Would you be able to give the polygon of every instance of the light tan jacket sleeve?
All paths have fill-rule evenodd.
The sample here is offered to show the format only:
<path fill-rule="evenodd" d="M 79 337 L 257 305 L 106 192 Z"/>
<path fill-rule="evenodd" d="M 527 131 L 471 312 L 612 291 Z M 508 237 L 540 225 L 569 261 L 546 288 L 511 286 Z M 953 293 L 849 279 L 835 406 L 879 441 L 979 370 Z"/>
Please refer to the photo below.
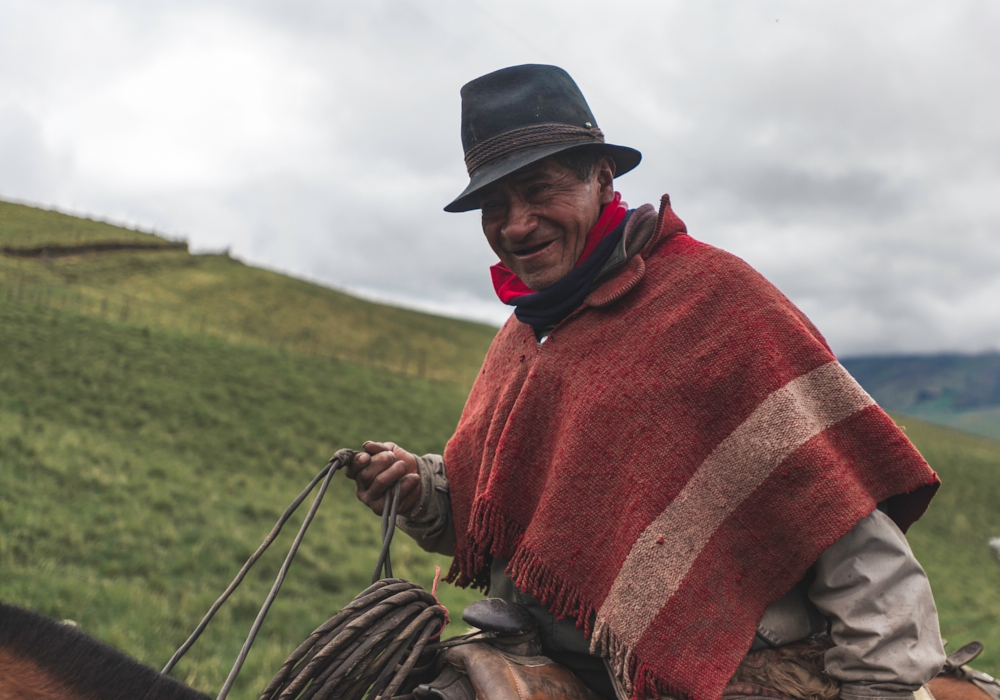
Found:
<path fill-rule="evenodd" d="M 421 498 L 409 513 L 397 516 L 397 526 L 415 540 L 420 547 L 427 551 L 454 557 L 455 534 L 450 501 L 449 489 L 443 457 L 434 453 L 416 457 L 421 481 Z"/>
<path fill-rule="evenodd" d="M 816 563 L 816 578 L 809 591 L 809 598 L 830 622 L 830 634 L 836 646 L 826 651 L 824 659 L 827 673 L 842 683 L 841 698 L 845 700 L 865 700 L 907 697 L 939 672 L 945 661 L 936 608 L 926 574 L 913 555 L 904 535 L 887 515 L 876 510 L 825 551 Z"/>

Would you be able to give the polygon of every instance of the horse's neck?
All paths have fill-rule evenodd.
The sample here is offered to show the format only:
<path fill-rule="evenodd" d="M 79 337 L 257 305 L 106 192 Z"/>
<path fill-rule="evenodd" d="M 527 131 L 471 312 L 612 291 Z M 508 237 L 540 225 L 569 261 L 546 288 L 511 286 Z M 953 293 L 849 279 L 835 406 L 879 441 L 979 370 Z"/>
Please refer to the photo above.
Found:
<path fill-rule="evenodd" d="M 161 674 L 116 649 L 69 626 L 39 614 L 12 606 L 0 604 L 0 700 L 166 700 L 207 700 L 207 696 Z"/>
<path fill-rule="evenodd" d="M 17 655 L 5 649 L 0 649 L 0 700 L 88 700 L 90 699 L 72 690 L 56 679 L 44 669 L 29 659 Z"/>
<path fill-rule="evenodd" d="M 992 700 L 988 694 L 971 681 L 946 675 L 940 675 L 927 684 L 935 700 Z"/>

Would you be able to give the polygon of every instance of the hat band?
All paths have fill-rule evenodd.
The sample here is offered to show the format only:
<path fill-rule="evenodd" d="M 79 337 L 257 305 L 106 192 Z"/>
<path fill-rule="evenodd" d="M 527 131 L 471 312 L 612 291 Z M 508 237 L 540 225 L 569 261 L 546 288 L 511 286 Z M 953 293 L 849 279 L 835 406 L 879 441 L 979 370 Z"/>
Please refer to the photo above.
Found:
<path fill-rule="evenodd" d="M 598 127 L 583 127 L 561 124 L 541 124 L 517 128 L 500 134 L 475 145 L 466 152 L 465 159 L 467 170 L 470 175 L 480 167 L 510 153 L 532 147 L 577 141 L 585 139 L 598 143 L 605 143 L 603 133 Z"/>

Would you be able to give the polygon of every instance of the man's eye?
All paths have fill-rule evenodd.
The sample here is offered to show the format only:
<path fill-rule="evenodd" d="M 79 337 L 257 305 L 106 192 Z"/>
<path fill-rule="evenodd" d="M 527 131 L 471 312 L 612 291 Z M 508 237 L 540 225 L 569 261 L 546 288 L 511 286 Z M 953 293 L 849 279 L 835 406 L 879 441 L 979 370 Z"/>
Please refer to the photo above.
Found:
<path fill-rule="evenodd" d="M 537 197 L 545 193 L 549 188 L 548 183 L 537 183 L 532 185 L 527 188 L 526 193 L 527 197 L 530 198 Z"/>

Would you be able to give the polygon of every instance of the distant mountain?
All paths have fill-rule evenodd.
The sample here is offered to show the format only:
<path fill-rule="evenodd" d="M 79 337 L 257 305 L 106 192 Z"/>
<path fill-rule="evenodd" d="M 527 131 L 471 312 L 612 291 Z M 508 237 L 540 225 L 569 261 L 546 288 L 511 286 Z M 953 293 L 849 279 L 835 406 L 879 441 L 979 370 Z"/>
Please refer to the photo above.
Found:
<path fill-rule="evenodd" d="M 976 355 L 944 354 L 940 355 L 886 356 L 844 358 L 840 361 L 878 403 L 888 410 L 923 417 L 932 421 L 971 432 L 1000 439 L 1000 352 Z"/>

